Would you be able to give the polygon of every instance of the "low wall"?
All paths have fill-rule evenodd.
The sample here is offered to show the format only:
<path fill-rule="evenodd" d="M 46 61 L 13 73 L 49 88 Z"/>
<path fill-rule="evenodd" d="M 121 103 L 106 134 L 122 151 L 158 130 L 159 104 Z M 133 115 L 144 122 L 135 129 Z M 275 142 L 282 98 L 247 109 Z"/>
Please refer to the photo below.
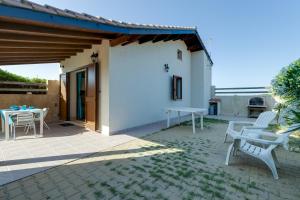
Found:
<path fill-rule="evenodd" d="M 218 95 L 215 97 L 221 100 L 221 106 L 220 104 L 221 110 L 220 114 L 223 115 L 237 116 L 246 117 L 248 116 L 248 107 L 247 107 L 249 99 L 253 97 L 263 97 L 265 100 L 267 108 L 267 110 L 272 110 L 276 101 L 271 95 L 265 94 L 261 95 Z"/>
<path fill-rule="evenodd" d="M 49 80 L 48 83 L 48 90 L 47 94 L 0 94 L 0 109 L 3 109 L 8 108 L 12 105 L 29 105 L 40 108 L 45 108 L 45 107 L 49 108 L 49 112 L 45 120 L 45 121 L 50 122 L 54 122 L 59 120 L 58 114 L 59 112 L 59 81 L 55 80 Z"/>

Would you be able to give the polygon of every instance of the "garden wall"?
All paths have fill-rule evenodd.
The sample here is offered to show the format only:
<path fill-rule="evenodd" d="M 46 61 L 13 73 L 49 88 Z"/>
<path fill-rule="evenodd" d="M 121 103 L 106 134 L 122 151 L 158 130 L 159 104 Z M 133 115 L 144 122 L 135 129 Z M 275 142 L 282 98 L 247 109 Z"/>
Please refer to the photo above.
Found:
<path fill-rule="evenodd" d="M 220 114 L 223 115 L 237 116 L 246 117 L 248 116 L 248 107 L 247 107 L 249 99 L 253 97 L 262 97 L 266 100 L 265 101 L 267 108 L 267 110 L 272 110 L 276 102 L 274 98 L 270 95 L 268 94 L 265 94 L 261 95 L 217 95 L 214 97 L 220 99 L 221 103 L 220 104 L 221 110 Z"/>
<path fill-rule="evenodd" d="M 49 80 L 48 83 L 48 89 L 47 94 L 0 94 L 0 109 L 3 109 L 8 108 L 12 105 L 29 105 L 40 108 L 45 108 L 45 107 L 49 108 L 49 112 L 45 120 L 45 121 L 50 122 L 54 122 L 59 120 L 58 114 L 59 112 L 59 81 L 55 80 Z"/>

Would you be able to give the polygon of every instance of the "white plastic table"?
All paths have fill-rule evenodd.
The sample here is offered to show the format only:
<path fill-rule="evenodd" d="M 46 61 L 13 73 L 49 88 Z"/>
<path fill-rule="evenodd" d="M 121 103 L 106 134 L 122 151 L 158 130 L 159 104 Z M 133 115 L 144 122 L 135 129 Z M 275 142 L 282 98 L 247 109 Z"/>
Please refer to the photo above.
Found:
<path fill-rule="evenodd" d="M 2 124 L 2 132 L 5 132 L 5 140 L 9 140 L 9 116 L 11 116 L 20 113 L 24 112 L 28 112 L 39 113 L 40 121 L 40 135 L 43 136 L 43 110 L 41 109 L 35 109 L 17 110 L 7 109 L 3 109 L 2 111 L 1 109 L 2 115 L 1 114 Z"/>
<path fill-rule="evenodd" d="M 192 117 L 192 121 L 193 133 L 195 133 L 196 132 L 195 127 L 195 116 L 196 114 L 200 115 L 201 123 L 201 130 L 203 130 L 203 117 L 208 111 L 208 109 L 202 108 L 183 107 L 172 107 L 170 108 L 166 108 L 167 116 L 167 126 L 169 129 L 170 125 L 170 118 L 171 112 L 177 112 L 178 114 L 178 122 L 180 125 L 180 113 L 183 112 L 187 113 L 191 113 Z"/>

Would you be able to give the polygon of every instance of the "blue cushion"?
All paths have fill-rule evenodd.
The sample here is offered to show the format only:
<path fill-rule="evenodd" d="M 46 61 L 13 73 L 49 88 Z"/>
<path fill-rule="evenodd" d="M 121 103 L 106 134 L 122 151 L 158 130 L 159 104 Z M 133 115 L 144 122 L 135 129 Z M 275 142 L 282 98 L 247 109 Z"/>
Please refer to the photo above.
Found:
<path fill-rule="evenodd" d="M 9 107 L 10 109 L 15 110 L 19 110 L 19 106 L 15 105 L 13 105 Z"/>

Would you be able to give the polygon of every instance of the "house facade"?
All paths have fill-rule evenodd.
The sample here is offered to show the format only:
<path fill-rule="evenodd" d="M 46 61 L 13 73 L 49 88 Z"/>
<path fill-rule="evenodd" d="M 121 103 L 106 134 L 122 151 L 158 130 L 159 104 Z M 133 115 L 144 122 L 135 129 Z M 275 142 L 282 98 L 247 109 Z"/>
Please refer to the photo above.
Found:
<path fill-rule="evenodd" d="M 0 34 L 0 49 L 6 52 L 1 56 L 0 63 L 7 65 L 14 64 L 59 63 L 61 67 L 60 84 L 60 119 L 67 121 L 80 121 L 92 130 L 99 130 L 102 134 L 109 135 L 124 130 L 165 120 L 165 108 L 175 106 L 208 108 L 208 101 L 210 97 L 212 61 L 195 27 L 183 27 L 135 24 L 116 21 L 68 10 L 63 10 L 47 5 L 41 5 L 28 1 L 6 0 L 0 2 L 0 32 L 10 34 Z"/>
<path fill-rule="evenodd" d="M 173 106 L 188 107 L 195 107 L 208 108 L 208 100 L 210 99 L 211 77 L 211 69 L 212 65 L 204 51 L 190 52 L 187 48 L 185 43 L 181 40 L 175 41 L 139 44 L 136 42 L 125 46 L 119 45 L 111 48 L 109 41 L 107 40 L 100 45 L 93 45 L 93 49 L 88 49 L 61 62 L 62 68 L 62 73 L 70 73 L 70 120 L 76 120 L 77 110 L 76 104 L 78 93 L 76 89 L 76 74 L 82 72 L 82 70 L 92 62 L 90 56 L 97 51 L 98 56 L 97 61 L 99 66 L 98 75 L 98 94 L 99 92 L 97 117 L 98 123 L 97 130 L 101 130 L 102 134 L 111 134 L 126 129 L 157 122 L 165 119 L 165 115 L 164 108 Z M 182 98 L 177 100 L 172 99 L 172 79 L 174 75 L 182 78 Z M 182 57 L 178 58 L 178 52 L 182 52 Z M 169 68 L 168 70 L 164 69 L 166 64 Z"/>

